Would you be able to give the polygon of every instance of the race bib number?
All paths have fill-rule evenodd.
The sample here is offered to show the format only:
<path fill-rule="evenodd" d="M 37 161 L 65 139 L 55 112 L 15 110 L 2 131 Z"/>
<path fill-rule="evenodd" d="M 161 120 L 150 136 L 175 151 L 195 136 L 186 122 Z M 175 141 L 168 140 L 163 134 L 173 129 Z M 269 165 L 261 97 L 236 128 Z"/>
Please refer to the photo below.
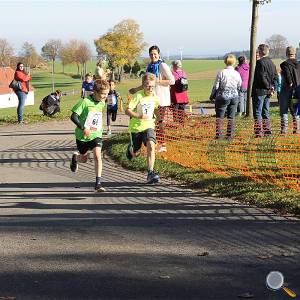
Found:
<path fill-rule="evenodd" d="M 117 99 L 115 95 L 113 93 L 112 95 L 108 95 L 107 100 L 107 104 L 111 106 L 112 106 L 116 105 L 117 101 Z"/>
<path fill-rule="evenodd" d="M 89 112 L 86 120 L 84 126 L 92 131 L 101 131 L 102 129 L 102 112 Z"/>
<path fill-rule="evenodd" d="M 143 115 L 147 115 L 147 117 L 152 119 L 153 117 L 155 106 L 154 108 L 154 103 L 143 103 L 145 104 L 141 104 L 141 108 L 142 112 Z"/>

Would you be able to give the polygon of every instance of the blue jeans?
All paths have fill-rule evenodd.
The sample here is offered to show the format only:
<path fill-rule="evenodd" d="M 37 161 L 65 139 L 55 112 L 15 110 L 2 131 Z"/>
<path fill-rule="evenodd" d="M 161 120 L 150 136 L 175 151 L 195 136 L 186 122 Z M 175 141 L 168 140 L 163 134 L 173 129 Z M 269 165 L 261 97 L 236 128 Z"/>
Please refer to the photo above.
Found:
<path fill-rule="evenodd" d="M 271 133 L 271 129 L 269 112 L 270 102 L 270 97 L 269 95 L 265 95 L 259 96 L 254 94 L 252 97 L 253 104 L 253 108 L 254 126 L 254 131 L 256 135 L 270 135 Z"/>
<path fill-rule="evenodd" d="M 23 121 L 23 111 L 25 103 L 27 96 L 27 94 L 22 91 L 17 91 L 17 94 L 16 92 L 18 99 L 19 103 L 18 104 L 17 110 L 18 120 L 19 123 Z"/>
<path fill-rule="evenodd" d="M 246 112 L 247 102 L 247 90 L 243 89 L 242 88 L 239 92 L 239 102 L 237 108 L 237 112 L 244 113 Z"/>
<path fill-rule="evenodd" d="M 288 131 L 288 112 L 290 111 L 291 114 L 294 120 L 295 115 L 294 114 L 292 100 L 293 94 L 293 90 L 290 88 L 282 88 L 279 97 L 280 114 L 281 120 L 281 133 L 287 133 Z"/>
<path fill-rule="evenodd" d="M 216 138 L 221 138 L 223 135 L 223 121 L 226 112 L 228 120 L 227 127 L 227 132 L 226 137 L 228 138 L 232 138 L 234 134 L 235 126 L 235 115 L 237 108 L 239 98 L 224 99 L 223 97 L 219 96 L 216 99 L 215 103 L 216 117 Z"/>

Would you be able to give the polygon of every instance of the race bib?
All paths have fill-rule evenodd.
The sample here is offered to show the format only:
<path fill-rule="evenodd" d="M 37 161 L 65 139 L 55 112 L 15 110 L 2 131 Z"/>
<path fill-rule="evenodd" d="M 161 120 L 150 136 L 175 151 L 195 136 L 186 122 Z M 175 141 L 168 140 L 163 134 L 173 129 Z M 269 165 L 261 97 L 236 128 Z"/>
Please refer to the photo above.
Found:
<path fill-rule="evenodd" d="M 109 95 L 108 94 L 107 100 L 107 104 L 111 106 L 115 106 L 117 102 L 117 99 L 115 95 L 113 94 Z"/>
<path fill-rule="evenodd" d="M 102 112 L 89 112 L 86 120 L 84 126 L 92 131 L 101 131 L 102 129 Z"/>
<path fill-rule="evenodd" d="M 147 115 L 149 119 L 151 118 L 152 120 L 153 116 L 155 107 L 154 108 L 154 103 L 152 102 L 148 103 L 141 104 L 141 108 L 142 112 L 143 115 Z"/>

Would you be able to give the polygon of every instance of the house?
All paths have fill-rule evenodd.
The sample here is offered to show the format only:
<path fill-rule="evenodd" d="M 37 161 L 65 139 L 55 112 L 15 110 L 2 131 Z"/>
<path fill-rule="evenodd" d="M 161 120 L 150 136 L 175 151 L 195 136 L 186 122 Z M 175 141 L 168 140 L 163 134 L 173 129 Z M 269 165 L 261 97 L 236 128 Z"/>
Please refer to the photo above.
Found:
<path fill-rule="evenodd" d="M 0 67 L 0 108 L 15 107 L 19 106 L 18 105 L 18 99 L 16 95 L 13 90 L 9 87 L 10 82 L 13 80 L 15 71 L 12 68 L 8 67 Z M 29 92 L 26 100 L 25 105 L 34 105 L 34 90 L 32 86 L 30 84 L 29 88 Z"/>

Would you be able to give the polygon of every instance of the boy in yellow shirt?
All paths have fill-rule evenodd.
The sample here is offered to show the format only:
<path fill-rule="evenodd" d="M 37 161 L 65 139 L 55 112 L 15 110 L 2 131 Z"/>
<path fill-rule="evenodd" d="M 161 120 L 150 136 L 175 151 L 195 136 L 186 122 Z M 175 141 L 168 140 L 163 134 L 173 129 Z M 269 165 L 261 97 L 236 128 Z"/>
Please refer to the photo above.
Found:
<path fill-rule="evenodd" d="M 155 82 L 155 75 L 151 73 L 146 73 L 142 78 L 142 85 L 143 89 L 135 94 L 130 102 L 128 107 L 125 112 L 129 116 L 131 117 L 129 125 L 129 131 L 131 135 L 131 142 L 128 146 L 126 154 L 127 158 L 131 160 L 139 155 L 142 143 L 147 147 L 147 160 L 148 168 L 147 183 L 155 183 L 159 182 L 159 174 L 154 173 L 155 153 L 156 136 L 155 131 L 155 122 L 156 118 L 155 113 L 160 103 L 159 98 L 154 94 Z"/>

